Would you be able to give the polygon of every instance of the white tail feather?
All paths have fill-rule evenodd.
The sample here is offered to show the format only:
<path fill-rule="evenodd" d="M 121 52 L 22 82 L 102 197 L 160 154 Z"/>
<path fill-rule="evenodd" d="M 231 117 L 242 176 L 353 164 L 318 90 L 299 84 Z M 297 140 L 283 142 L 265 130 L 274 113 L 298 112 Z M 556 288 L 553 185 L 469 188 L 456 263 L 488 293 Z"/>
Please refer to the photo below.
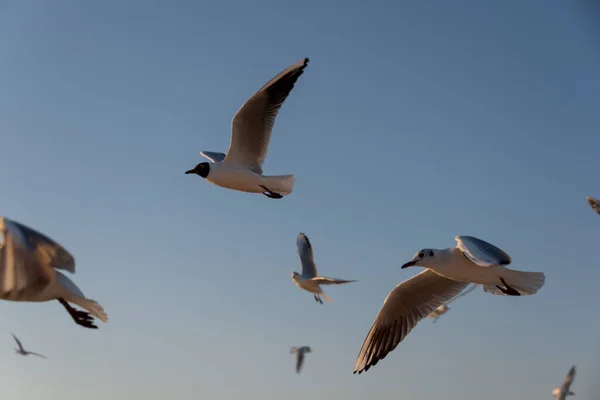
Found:
<path fill-rule="evenodd" d="M 516 290 L 522 295 L 534 295 L 545 283 L 545 274 L 540 272 L 529 272 L 506 269 L 502 273 L 502 277 L 509 286 Z M 497 295 L 506 295 L 494 285 L 484 285 L 483 288 L 485 292 Z M 502 287 L 501 282 L 497 285 Z"/>
<path fill-rule="evenodd" d="M 328 303 L 331 302 L 331 298 L 326 295 L 325 293 L 321 292 L 322 293 L 318 293 L 322 296 L 323 296 Z"/>
<path fill-rule="evenodd" d="M 295 181 L 294 175 L 281 175 L 279 176 L 263 176 L 263 180 L 267 188 L 272 191 L 284 195 L 288 195 L 292 193 L 293 188 Z"/>

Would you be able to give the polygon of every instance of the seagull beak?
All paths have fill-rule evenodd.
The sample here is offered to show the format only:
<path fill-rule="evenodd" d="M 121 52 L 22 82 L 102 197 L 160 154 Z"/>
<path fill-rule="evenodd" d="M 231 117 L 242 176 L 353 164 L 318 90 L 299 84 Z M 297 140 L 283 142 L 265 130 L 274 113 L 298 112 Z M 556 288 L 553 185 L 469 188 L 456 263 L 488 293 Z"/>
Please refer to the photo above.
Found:
<path fill-rule="evenodd" d="M 186 174 L 194 174 L 195 172 L 195 170 L 191 169 L 193 170 L 189 170 L 184 173 Z"/>
<path fill-rule="evenodd" d="M 415 265 L 417 261 L 411 260 L 413 261 L 410 261 L 401 266 L 401 269 L 407 268 Z"/>

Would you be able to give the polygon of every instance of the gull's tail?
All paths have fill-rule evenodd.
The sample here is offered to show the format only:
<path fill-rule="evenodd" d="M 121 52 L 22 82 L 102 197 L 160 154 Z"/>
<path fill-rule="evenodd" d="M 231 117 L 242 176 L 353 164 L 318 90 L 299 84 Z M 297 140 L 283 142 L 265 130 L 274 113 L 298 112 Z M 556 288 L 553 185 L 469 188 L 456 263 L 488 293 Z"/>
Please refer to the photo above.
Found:
<path fill-rule="evenodd" d="M 295 181 L 294 175 L 280 175 L 278 176 L 263 176 L 262 181 L 265 187 L 271 191 L 284 195 L 288 195 L 292 193 L 293 188 Z"/>
<path fill-rule="evenodd" d="M 503 269 L 500 277 L 505 281 L 508 286 L 517 291 L 521 295 L 531 295 L 536 293 L 545 283 L 545 274 L 541 272 L 531 272 L 517 271 L 509 269 Z M 483 285 L 484 291 L 492 294 L 501 295 L 507 295 L 494 285 Z M 503 287 L 502 283 L 498 282 L 498 286 Z"/>
<path fill-rule="evenodd" d="M 325 299 L 328 303 L 332 301 L 330 297 L 329 297 L 323 292 L 318 293 L 325 298 Z"/>

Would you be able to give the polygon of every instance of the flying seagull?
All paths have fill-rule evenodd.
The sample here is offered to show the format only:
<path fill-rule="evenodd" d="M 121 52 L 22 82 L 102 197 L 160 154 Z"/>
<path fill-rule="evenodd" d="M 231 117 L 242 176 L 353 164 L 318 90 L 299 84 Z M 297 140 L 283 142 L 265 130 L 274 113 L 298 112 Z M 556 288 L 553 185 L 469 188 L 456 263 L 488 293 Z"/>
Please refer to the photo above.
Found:
<path fill-rule="evenodd" d="M 588 196 L 586 199 L 588 203 L 596 213 L 600 214 L 600 201 L 594 198 Z"/>
<path fill-rule="evenodd" d="M 436 323 L 439 318 L 443 315 L 447 313 L 450 309 L 447 305 L 459 298 L 464 296 L 472 291 L 477 288 L 477 285 L 473 284 L 467 289 L 463 292 L 437 308 L 431 313 L 426 317 L 433 319 L 433 323 Z"/>
<path fill-rule="evenodd" d="M 461 293 L 471 283 L 481 284 L 486 292 L 498 295 L 516 296 L 534 294 L 545 284 L 545 274 L 538 272 L 522 272 L 505 268 L 511 263 L 511 257 L 500 249 L 482 240 L 468 236 L 458 236 L 454 238 L 458 243 L 457 247 L 442 250 L 432 249 L 423 249 L 416 254 L 411 261 L 400 267 L 422 266 L 428 269 L 396 286 L 387 296 L 361 348 L 354 367 L 354 373 L 366 371 L 384 358 L 404 339 L 420 320 L 426 317 L 437 308 Z"/>
<path fill-rule="evenodd" d="M 297 238 L 297 251 L 302 267 L 302 275 L 296 272 L 292 272 L 291 275 L 293 281 L 298 287 L 309 292 L 313 293 L 315 299 L 318 303 L 323 304 L 320 296 L 323 296 L 327 302 L 331 302 L 331 300 L 322 290 L 320 285 L 342 284 L 346 283 L 357 282 L 354 280 L 345 280 L 318 276 L 315 262 L 314 262 L 312 246 L 308 238 L 304 233 L 300 233 Z"/>
<path fill-rule="evenodd" d="M 296 353 L 297 357 L 296 358 L 297 362 L 296 363 L 296 373 L 300 373 L 301 370 L 303 365 L 305 356 L 303 355 L 306 353 L 310 353 L 312 349 L 308 346 L 303 346 L 299 348 L 297 347 L 292 347 L 290 351 L 291 354 Z"/>
<path fill-rule="evenodd" d="M 261 193 L 270 198 L 280 198 L 291 193 L 295 182 L 295 177 L 291 175 L 263 176 L 262 166 L 266 156 L 270 139 L 276 116 L 298 79 L 302 74 L 310 59 L 306 58 L 284 70 L 268 82 L 250 98 L 246 102 L 235 115 L 232 121 L 232 130 L 230 144 L 227 155 L 217 152 L 203 151 L 199 153 L 212 162 L 199 163 L 185 174 L 197 174 L 211 183 L 225 188 L 252 193 Z"/>
<path fill-rule="evenodd" d="M 19 348 L 15 349 L 16 353 L 20 354 L 24 356 L 30 355 L 34 355 L 43 358 L 48 358 L 43 355 L 38 353 L 27 351 L 23 348 L 22 344 L 18 338 L 13 334 L 11 333 L 13 337 L 17 343 L 18 347 Z"/>
<path fill-rule="evenodd" d="M 60 245 L 45 235 L 17 222 L 11 220 L 5 217 L 0 217 L 0 299 L 9 301 L 40 302 L 58 300 L 77 324 L 87 328 L 97 329 L 90 314 L 107 323 L 107 316 L 102 307 L 93 300 L 86 298 L 80 289 L 65 275 L 57 269 L 61 269 L 75 274 L 75 261 L 72 255 Z M 89 311 L 89 313 L 75 309 L 68 303 L 72 303 Z"/>
<path fill-rule="evenodd" d="M 560 388 L 555 388 L 552 392 L 552 396 L 556 398 L 556 400 L 566 400 L 566 397 L 570 395 L 575 395 L 575 393 L 571 392 L 570 389 L 571 384 L 573 383 L 576 371 L 576 367 L 573 365 Z"/>

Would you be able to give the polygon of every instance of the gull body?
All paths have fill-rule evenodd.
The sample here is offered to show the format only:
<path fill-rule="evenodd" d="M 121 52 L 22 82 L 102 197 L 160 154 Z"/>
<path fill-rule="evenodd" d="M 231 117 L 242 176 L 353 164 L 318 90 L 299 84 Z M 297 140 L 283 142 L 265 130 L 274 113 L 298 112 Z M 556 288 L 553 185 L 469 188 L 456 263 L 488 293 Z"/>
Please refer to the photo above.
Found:
<path fill-rule="evenodd" d="M 291 274 L 293 282 L 300 288 L 314 294 L 315 301 L 322 304 L 321 295 L 325 298 L 328 303 L 332 300 L 321 290 L 321 285 L 341 284 L 355 282 L 355 280 L 345 280 L 318 276 L 311 243 L 306 235 L 301 232 L 297 238 L 297 253 L 301 263 L 302 269 L 302 273 L 294 272 Z"/>
<path fill-rule="evenodd" d="M 305 357 L 305 353 L 309 353 L 313 350 L 308 346 L 303 346 L 301 347 L 293 347 L 290 349 L 290 353 L 294 354 L 295 352 L 296 356 L 296 373 L 300 373 L 301 370 L 304 362 Z"/>
<path fill-rule="evenodd" d="M 295 182 L 295 176 L 289 175 L 267 176 L 263 175 L 262 167 L 265 160 L 272 131 L 276 117 L 281 107 L 309 62 L 308 57 L 287 68 L 268 82 L 248 100 L 237 112 L 232 121 L 232 129 L 230 145 L 227 154 L 217 152 L 203 151 L 199 153 L 211 161 L 197 164 L 194 168 L 185 172 L 187 174 L 195 174 L 204 178 L 209 182 L 218 186 L 239 191 L 253 193 L 261 193 L 270 198 L 280 198 L 291 193 Z"/>
<path fill-rule="evenodd" d="M 16 342 L 19 348 L 15 349 L 16 353 L 25 356 L 30 355 L 34 355 L 43 358 L 48 358 L 43 355 L 38 353 L 27 351 L 25 350 L 20 341 L 13 333 L 12 335 Z"/>
<path fill-rule="evenodd" d="M 576 367 L 572 366 L 567 375 L 563 383 L 560 388 L 555 388 L 552 392 L 552 396 L 557 400 L 566 400 L 567 396 L 574 395 L 576 394 L 570 390 L 571 383 L 573 383 L 576 372 Z"/>
<path fill-rule="evenodd" d="M 600 214 L 600 201 L 594 198 L 588 196 L 586 199 L 588 203 L 594 211 L 598 214 Z"/>
<path fill-rule="evenodd" d="M 88 328 L 96 329 L 91 315 L 107 323 L 107 316 L 102 307 L 95 301 L 87 298 L 77 286 L 68 277 L 56 269 L 62 269 L 75 274 L 75 261 L 73 256 L 59 244 L 43 234 L 33 229 L 4 217 L 0 217 L 0 299 L 9 301 L 30 302 L 43 302 L 55 300 L 59 301 L 78 325 Z M 75 309 L 68 303 L 72 303 L 89 311 L 89 313 Z"/>
<path fill-rule="evenodd" d="M 428 316 L 435 310 L 461 293 L 470 283 L 481 284 L 486 292 L 497 295 L 515 296 L 535 294 L 545 283 L 545 275 L 540 272 L 522 272 L 508 269 L 504 267 L 512 262 L 510 256 L 498 248 L 482 240 L 468 236 L 456 236 L 457 247 L 442 250 L 424 249 L 418 252 L 409 263 L 405 263 L 402 267 L 422 266 L 428 269 L 396 286 L 387 296 L 359 352 L 354 368 L 354 373 L 362 373 L 382 360 L 407 336 L 420 320 Z"/>

